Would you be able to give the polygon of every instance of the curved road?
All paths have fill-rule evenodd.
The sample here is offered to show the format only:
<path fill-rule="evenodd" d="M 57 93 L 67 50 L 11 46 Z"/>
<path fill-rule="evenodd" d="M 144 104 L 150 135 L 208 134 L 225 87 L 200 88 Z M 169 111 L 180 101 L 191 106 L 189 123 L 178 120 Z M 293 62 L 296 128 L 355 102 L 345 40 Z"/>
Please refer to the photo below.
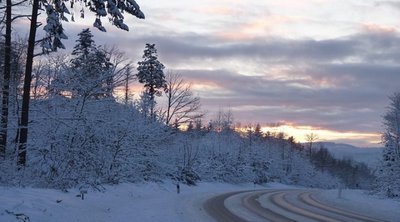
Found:
<path fill-rule="evenodd" d="M 360 221 L 369 222 L 382 222 L 382 220 L 358 213 L 330 206 L 318 201 L 315 197 L 315 191 L 309 190 L 300 190 L 296 189 L 290 190 L 276 190 L 243 191 L 228 193 L 216 196 L 207 200 L 204 204 L 204 210 L 219 222 L 234 222 L 257 221 L 275 221 L 279 222 L 310 221 L 339 222 L 343 221 L 354 222 Z"/>

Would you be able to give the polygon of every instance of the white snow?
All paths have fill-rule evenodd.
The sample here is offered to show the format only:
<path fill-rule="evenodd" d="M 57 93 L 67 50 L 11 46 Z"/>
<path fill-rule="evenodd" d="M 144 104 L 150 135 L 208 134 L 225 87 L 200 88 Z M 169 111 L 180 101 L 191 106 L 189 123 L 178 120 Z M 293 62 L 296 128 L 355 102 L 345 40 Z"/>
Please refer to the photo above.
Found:
<path fill-rule="evenodd" d="M 318 194 L 318 200 L 322 200 L 324 203 L 328 203 L 333 206 L 347 210 L 361 213 L 366 212 L 371 216 L 389 221 L 400 221 L 400 202 L 395 200 L 385 199 L 381 197 L 367 194 L 366 191 L 359 190 L 355 190 L 343 189 L 339 197 L 339 190 L 325 190 Z"/>
<path fill-rule="evenodd" d="M 189 221 L 197 222 L 214 220 L 202 209 L 203 202 L 210 197 L 226 192 L 267 188 L 287 188 L 288 186 L 274 183 L 266 186 L 255 186 L 251 184 L 234 185 L 219 183 L 201 183 L 197 186 L 180 185 L 181 191 L 178 195 L 176 191 L 176 185 L 172 182 L 162 183 L 130 184 L 126 183 L 114 186 L 105 186 L 103 191 L 89 190 L 84 200 L 76 196 L 80 193 L 78 189 L 72 189 L 67 192 L 49 189 L 0 187 L 0 222 L 24 221 L 18 219 L 7 211 L 17 214 L 23 213 L 30 218 L 29 222 L 77 222 L 81 221 L 90 222 L 139 221 L 143 222 L 158 221 L 170 222 Z M 386 216 L 390 219 L 399 218 L 400 203 L 392 200 L 379 199 L 365 194 L 360 191 L 344 191 L 342 200 L 337 198 L 337 191 L 323 191 L 319 196 L 335 204 L 350 204 L 350 200 L 368 204 L 356 204 L 364 210 L 369 210 L 373 206 L 378 215 Z"/>
<path fill-rule="evenodd" d="M 91 222 L 134 221 L 163 221 L 167 222 L 190 221 L 213 221 L 201 208 L 203 200 L 219 193 L 227 192 L 237 190 L 249 189 L 249 185 L 235 185 L 212 183 L 202 183 L 198 186 L 192 186 L 180 185 L 181 191 L 178 195 L 176 191 L 176 185 L 171 182 L 139 184 L 122 184 L 114 186 L 106 186 L 104 191 L 89 191 L 84 200 L 75 196 L 80 193 L 78 189 L 70 189 L 68 193 L 56 190 L 48 189 L 22 188 L 14 188 L 0 187 L 0 222 L 7 222 L 20 221 L 13 215 L 8 214 L 6 211 L 18 214 L 22 213 L 29 217 L 31 222 L 76 222 L 80 221 Z"/>

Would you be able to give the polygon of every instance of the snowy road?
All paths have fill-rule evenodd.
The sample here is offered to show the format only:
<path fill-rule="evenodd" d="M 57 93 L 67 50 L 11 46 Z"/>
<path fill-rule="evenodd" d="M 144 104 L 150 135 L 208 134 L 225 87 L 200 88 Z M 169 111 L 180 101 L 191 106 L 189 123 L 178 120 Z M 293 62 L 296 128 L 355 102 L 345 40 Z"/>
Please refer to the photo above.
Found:
<path fill-rule="evenodd" d="M 285 190 L 279 189 L 273 189 L 269 190 L 249 191 L 231 192 L 213 197 L 207 200 L 204 205 L 204 209 L 215 219 L 221 222 L 230 221 L 234 222 L 255 221 L 280 221 L 284 222 L 301 221 L 321 221 L 332 222 L 349 221 L 354 222 L 359 221 L 374 222 L 385 221 L 371 217 L 365 212 L 354 212 L 338 207 L 333 207 L 328 204 L 325 204 L 315 198 L 318 191 L 313 190 L 295 189 L 289 189 Z"/>

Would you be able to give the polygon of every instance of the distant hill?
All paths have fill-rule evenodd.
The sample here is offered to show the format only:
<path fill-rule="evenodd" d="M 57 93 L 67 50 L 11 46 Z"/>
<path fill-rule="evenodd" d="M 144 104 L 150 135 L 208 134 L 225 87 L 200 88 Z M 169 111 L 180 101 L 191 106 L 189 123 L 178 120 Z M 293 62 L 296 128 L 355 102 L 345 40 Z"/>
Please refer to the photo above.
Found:
<path fill-rule="evenodd" d="M 353 159 L 354 161 L 361 162 L 367 164 L 370 168 L 375 169 L 379 164 L 381 159 L 382 151 L 383 147 L 369 148 L 362 148 L 347 144 L 328 142 L 319 142 L 315 144 L 314 148 L 319 148 L 321 145 L 328 149 L 333 156 L 338 159 L 347 158 Z"/>

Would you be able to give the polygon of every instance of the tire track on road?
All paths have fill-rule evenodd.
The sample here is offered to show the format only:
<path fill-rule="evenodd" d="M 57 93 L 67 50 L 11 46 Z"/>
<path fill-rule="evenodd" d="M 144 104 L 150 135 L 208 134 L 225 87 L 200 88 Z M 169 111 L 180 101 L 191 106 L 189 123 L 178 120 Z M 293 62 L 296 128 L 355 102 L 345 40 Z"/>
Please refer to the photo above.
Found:
<path fill-rule="evenodd" d="M 295 189 L 297 190 L 287 190 L 274 189 L 270 190 L 252 190 L 232 192 L 218 195 L 207 200 L 203 205 L 203 207 L 207 213 L 219 222 L 235 222 L 258 221 L 290 222 L 301 221 L 310 221 L 339 222 L 345 221 L 352 222 L 358 221 L 373 222 L 387 222 L 372 217 L 330 206 L 317 200 L 313 197 L 314 191 Z"/>
<path fill-rule="evenodd" d="M 259 201 L 257 201 L 258 198 L 263 195 L 274 193 L 274 191 L 269 191 L 271 192 L 263 192 L 256 194 L 245 196 L 242 200 L 242 202 L 246 208 L 260 216 L 270 221 L 279 222 L 294 222 L 296 221 L 289 218 L 275 212 L 270 209 L 262 207 Z"/>
<path fill-rule="evenodd" d="M 270 201 L 276 205 L 289 212 L 295 213 L 301 216 L 302 216 L 319 221 L 328 222 L 340 222 L 342 221 L 327 216 L 318 214 L 313 212 L 296 206 L 286 200 L 285 197 L 288 193 L 283 192 L 279 192 L 270 196 Z"/>
<path fill-rule="evenodd" d="M 243 197 L 238 196 L 240 199 L 242 205 L 245 209 L 258 218 L 263 221 L 284 222 L 294 222 L 296 221 L 275 212 L 269 209 L 262 207 L 260 203 L 256 200 L 262 195 L 264 195 L 277 192 L 281 192 L 283 190 L 270 190 L 268 191 L 246 191 L 232 192 L 216 196 L 207 200 L 204 204 L 203 207 L 207 213 L 211 215 L 215 220 L 222 222 L 235 222 L 254 221 L 252 220 L 243 218 L 235 213 L 230 211 L 225 205 L 225 201 L 230 198 L 235 196 L 244 194 Z M 250 193 L 246 195 L 245 193 Z"/>
<path fill-rule="evenodd" d="M 237 192 L 233 192 L 221 195 L 216 196 L 206 201 L 203 206 L 207 213 L 208 213 L 214 218 L 218 221 L 222 222 L 226 221 L 233 222 L 247 222 L 246 220 L 238 216 L 227 209 L 224 204 L 225 200 L 226 199 L 230 197 L 241 193 L 247 192 L 249 191 L 241 191 Z"/>
<path fill-rule="evenodd" d="M 376 219 L 371 217 L 348 211 L 338 208 L 329 206 L 322 203 L 313 198 L 313 194 L 309 192 L 304 192 L 299 195 L 299 199 L 304 203 L 311 206 L 333 213 L 341 215 L 349 218 L 350 219 L 354 219 L 363 221 L 368 222 L 386 222 L 383 220 Z"/>

